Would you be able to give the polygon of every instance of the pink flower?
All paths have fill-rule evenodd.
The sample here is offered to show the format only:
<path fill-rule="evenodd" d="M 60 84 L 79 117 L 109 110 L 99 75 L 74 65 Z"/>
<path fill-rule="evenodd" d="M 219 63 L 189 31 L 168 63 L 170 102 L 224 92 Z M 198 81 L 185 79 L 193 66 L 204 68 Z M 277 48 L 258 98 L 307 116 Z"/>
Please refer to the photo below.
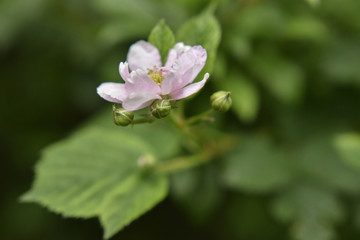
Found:
<path fill-rule="evenodd" d="M 97 93 L 103 98 L 108 101 L 116 103 L 121 103 L 126 110 L 133 111 L 149 106 L 155 99 L 161 99 L 169 96 L 175 100 L 183 99 L 199 91 L 204 85 L 210 74 L 206 73 L 202 81 L 192 83 L 205 65 L 207 57 L 207 53 L 205 49 L 199 45 L 191 47 L 187 46 L 182 43 L 177 43 L 169 52 L 165 66 L 162 66 L 160 54 L 157 48 L 145 41 L 141 40 L 133 44 L 130 48 L 127 57 L 127 62 L 121 62 L 119 66 L 119 71 L 121 76 L 125 83 L 118 83 L 106 82 L 101 84 L 97 89 Z"/>

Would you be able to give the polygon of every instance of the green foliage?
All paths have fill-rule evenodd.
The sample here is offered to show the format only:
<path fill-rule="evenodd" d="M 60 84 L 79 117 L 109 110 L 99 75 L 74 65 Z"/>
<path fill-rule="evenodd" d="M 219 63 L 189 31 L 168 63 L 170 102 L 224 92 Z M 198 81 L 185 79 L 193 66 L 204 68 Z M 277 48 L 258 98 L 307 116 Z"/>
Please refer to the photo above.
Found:
<path fill-rule="evenodd" d="M 202 72 L 211 72 L 215 61 L 217 49 L 220 42 L 221 36 L 221 29 L 219 24 L 217 20 L 214 16 L 212 12 L 214 10 L 211 5 L 209 8 L 203 11 L 200 15 L 193 18 L 189 20 L 182 25 L 177 32 L 176 36 L 176 40 L 181 41 L 189 45 L 202 45 L 207 51 L 208 57 L 207 62 Z M 200 73 L 200 77 L 204 75 Z"/>
<path fill-rule="evenodd" d="M 273 211 L 276 217 L 285 222 L 293 222 L 292 233 L 295 240 L 324 240 L 333 239 L 335 234 L 332 225 L 336 222 L 343 220 L 344 210 L 334 194 L 328 191 L 307 186 L 297 186 L 292 189 L 285 192 L 275 200 L 273 207 Z"/>
<path fill-rule="evenodd" d="M 356 207 L 355 206 L 355 211 L 354 224 L 357 229 L 360 229 L 360 206 L 358 203 Z"/>
<path fill-rule="evenodd" d="M 329 30 L 327 25 L 317 17 L 313 16 L 306 15 L 302 15 L 290 19 L 284 30 L 284 34 L 287 39 L 295 41 L 303 41 L 317 43 L 321 44 L 327 41 L 329 37 Z"/>
<path fill-rule="evenodd" d="M 42 158 L 36 168 L 36 180 L 31 190 L 22 197 L 23 201 L 40 203 L 50 209 L 67 217 L 77 217 L 86 218 L 98 216 L 105 230 L 104 237 L 109 238 L 133 220 L 147 211 L 167 195 L 168 181 L 166 177 L 160 175 L 156 176 L 149 176 L 142 172 L 137 162 L 140 157 L 154 156 L 160 159 L 165 153 L 158 148 L 163 148 L 161 140 L 163 136 L 158 138 L 161 143 L 156 143 L 158 150 L 151 141 L 153 136 L 167 134 L 163 126 L 158 125 L 152 129 L 152 133 L 145 138 L 141 128 L 133 131 L 122 131 L 122 129 L 115 129 L 104 126 L 97 120 L 76 133 L 70 138 L 47 148 L 44 152 Z M 109 120 L 109 115 L 108 111 L 99 118 L 102 122 Z M 168 151 L 176 151 L 177 144 L 167 145 Z"/>
<path fill-rule="evenodd" d="M 321 66 L 324 71 L 328 75 L 328 79 L 335 82 L 340 83 L 338 84 L 350 83 L 356 86 L 360 86 L 360 71 L 355 63 L 360 60 L 359 56 L 360 52 L 360 47 L 356 43 L 351 40 L 337 39 L 332 45 L 331 50 L 325 54 L 323 61 L 321 62 Z"/>
<path fill-rule="evenodd" d="M 231 97 L 234 103 L 232 108 L 239 118 L 245 122 L 249 122 L 253 121 L 256 117 L 259 109 L 260 99 L 259 93 L 256 87 L 253 82 L 252 82 L 241 74 L 237 72 L 232 72 L 225 76 L 224 75 L 224 80 L 218 82 L 219 88 L 222 89 L 226 89 L 230 90 L 232 94 Z"/>
<path fill-rule="evenodd" d="M 119 188 L 118 192 L 114 194 L 111 198 L 107 198 L 103 203 L 106 208 L 104 208 L 100 216 L 101 222 L 105 230 L 104 238 L 108 239 L 132 221 L 152 208 L 156 204 L 166 197 L 168 188 L 168 179 L 164 176 L 154 176 L 152 177 L 140 177 L 130 184 L 131 188 L 127 191 L 124 192 L 124 189 Z"/>
<path fill-rule="evenodd" d="M 331 141 L 331 137 L 321 137 L 313 137 L 312 139 L 308 139 L 302 148 L 300 148 L 298 167 L 304 176 L 303 177 L 308 181 L 312 181 L 323 185 L 329 188 L 340 192 L 349 193 L 359 193 L 360 175 L 358 172 L 347 165 L 340 159 Z"/>
<path fill-rule="evenodd" d="M 244 136 L 244 140 L 240 142 L 240 145 L 228 156 L 224 166 L 223 175 L 224 182 L 230 187 L 234 189 L 252 192 L 262 192 L 275 190 L 287 184 L 291 179 L 293 175 L 293 172 L 291 164 L 285 155 L 285 153 L 275 147 L 267 138 L 254 136 Z"/>
<path fill-rule="evenodd" d="M 259 90 L 255 82 L 244 75 L 244 74 L 237 70 L 236 71 L 228 69 L 228 62 L 225 60 L 223 55 L 219 55 L 217 59 L 217 63 L 215 67 L 214 77 L 213 82 L 217 89 L 221 89 L 232 92 L 231 97 L 233 101 L 232 109 L 241 121 L 248 123 L 253 122 L 256 118 L 259 110 L 260 104 L 260 95 Z"/>
<path fill-rule="evenodd" d="M 213 165 L 208 165 L 200 168 L 192 169 L 172 175 L 170 179 L 172 188 L 171 187 L 170 195 L 178 206 L 188 215 L 194 224 L 207 224 L 209 220 L 214 214 L 222 199 L 222 191 L 216 169 L 219 166 Z"/>
<path fill-rule="evenodd" d="M 151 43 L 159 49 L 161 57 L 163 64 L 165 64 L 169 50 L 175 45 L 175 38 L 170 28 L 165 24 L 165 20 L 160 20 L 158 24 L 154 27 L 149 36 L 149 42 Z"/>
<path fill-rule="evenodd" d="M 99 218 L 105 230 L 105 237 L 109 237 L 130 223 L 114 239 L 247 239 L 302 239 L 306 240 L 359 239 L 359 231 L 354 225 L 360 226 L 359 196 L 360 192 L 359 154 L 360 50 L 360 0 L 251 1 L 213 0 L 209 8 L 207 0 L 93 0 L 65 1 L 35 0 L 31 1 L 5 0 L 0 3 L 0 79 L 4 80 L 0 89 L 1 122 L 0 147 L 4 168 L 0 217 L 3 221 L 0 239 L 87 239 L 100 238 Z M 112 124 L 110 106 L 96 95 L 95 90 L 100 83 L 121 81 L 117 69 L 119 62 L 124 61 L 130 44 L 146 37 L 153 28 L 153 33 L 149 40 L 160 49 L 164 61 L 173 37 L 167 25 L 158 19 L 163 19 L 176 30 L 175 39 L 191 45 L 202 44 L 207 50 L 209 59 L 203 72 L 211 70 L 211 76 L 205 88 L 185 106 L 184 116 L 196 114 L 210 107 L 209 96 L 218 90 L 231 91 L 233 102 L 230 113 L 217 113 L 195 127 L 188 129 L 192 139 L 166 123 L 170 116 L 156 123 L 121 128 Z M 217 155 L 213 162 L 175 174 L 168 178 L 137 166 L 138 157 L 162 164 L 169 160 L 192 155 L 204 146 L 210 153 L 225 135 L 239 139 L 228 153 Z M 62 219 L 58 214 L 50 214 L 35 204 L 18 204 L 16 199 L 29 185 L 31 170 L 41 148 L 64 137 L 87 117 L 91 116 L 104 105 L 110 110 L 91 121 L 69 138 L 45 149 L 37 166 L 34 187 L 22 198 L 38 203 L 61 215 L 95 219 L 86 220 Z M 166 196 L 169 187 L 170 198 L 153 211 L 148 211 Z"/>
<path fill-rule="evenodd" d="M 321 4 L 321 0 L 305 0 L 313 7 L 317 7 Z"/>
<path fill-rule="evenodd" d="M 255 76 L 257 76 L 266 89 L 275 97 L 279 100 L 285 103 L 296 103 L 301 99 L 303 91 L 304 81 L 303 74 L 301 70 L 297 65 L 278 56 L 268 50 L 264 50 L 260 49 L 259 52 L 256 52 L 250 62 L 250 68 Z"/>
<path fill-rule="evenodd" d="M 28 21 L 31 21 L 39 15 L 44 6 L 45 0 L 34 0 L 30 2 L 24 2 L 20 0 L 15 0 L 13 1 L 2 1 L 0 4 L 0 52 L 5 49 L 10 45 L 12 40 L 19 34 L 23 27 L 27 25 Z"/>
<path fill-rule="evenodd" d="M 349 133 L 347 134 L 343 134 L 336 136 L 335 141 L 335 146 L 342 157 L 343 160 L 351 166 L 357 169 L 360 169 L 360 134 Z"/>

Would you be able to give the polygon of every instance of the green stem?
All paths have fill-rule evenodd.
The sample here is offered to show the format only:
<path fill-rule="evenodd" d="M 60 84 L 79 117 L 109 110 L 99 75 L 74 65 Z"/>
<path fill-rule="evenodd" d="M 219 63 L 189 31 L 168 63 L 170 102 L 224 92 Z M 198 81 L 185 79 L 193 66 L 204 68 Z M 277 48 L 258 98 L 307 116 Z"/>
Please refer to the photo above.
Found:
<path fill-rule="evenodd" d="M 208 115 L 215 113 L 216 112 L 212 109 L 210 109 L 206 111 L 192 117 L 186 120 L 185 123 L 187 125 L 191 125 L 197 123 L 201 121 L 207 120 Z"/>
<path fill-rule="evenodd" d="M 171 173 L 186 169 L 188 169 L 197 166 L 210 160 L 211 158 L 212 157 L 205 153 L 194 155 L 187 157 L 180 157 L 164 163 L 160 164 L 156 167 L 156 171 L 162 173 Z"/>
<path fill-rule="evenodd" d="M 185 120 L 183 119 L 185 119 L 185 115 L 184 111 L 185 109 L 185 105 L 183 101 L 181 101 L 180 103 L 179 101 L 178 114 L 179 119 Z"/>
<path fill-rule="evenodd" d="M 181 130 L 183 130 L 184 124 L 183 125 L 184 120 L 183 118 L 182 111 L 179 109 L 176 115 L 172 111 L 170 114 L 166 119 L 170 121 L 169 122 L 177 128 Z"/>
<path fill-rule="evenodd" d="M 167 120 L 181 132 L 185 137 L 184 146 L 191 152 L 195 153 L 199 152 L 200 149 L 201 151 L 201 147 L 199 142 L 200 140 L 196 134 L 194 133 L 193 129 L 191 129 L 186 125 L 185 124 L 185 120 L 183 116 L 181 111 L 176 113 L 176 115 L 171 113 L 170 116 L 168 116 Z"/>
<path fill-rule="evenodd" d="M 191 168 L 195 167 L 213 160 L 218 156 L 228 151 L 233 148 L 237 139 L 231 136 L 222 138 L 218 141 L 207 144 L 201 153 L 186 157 L 180 157 L 166 162 L 160 163 L 155 167 L 155 171 L 159 173 L 172 173 Z"/>

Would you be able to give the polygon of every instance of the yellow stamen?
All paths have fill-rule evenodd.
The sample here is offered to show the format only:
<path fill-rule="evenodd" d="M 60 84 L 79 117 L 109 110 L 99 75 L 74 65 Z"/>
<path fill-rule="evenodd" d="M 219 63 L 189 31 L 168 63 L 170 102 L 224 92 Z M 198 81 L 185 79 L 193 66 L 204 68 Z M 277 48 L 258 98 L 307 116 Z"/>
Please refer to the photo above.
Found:
<path fill-rule="evenodd" d="M 158 70 L 159 69 L 154 68 L 154 70 L 149 69 L 148 71 L 148 75 L 154 82 L 160 86 L 161 86 L 162 81 L 164 77 L 162 74 L 162 69 Z"/>

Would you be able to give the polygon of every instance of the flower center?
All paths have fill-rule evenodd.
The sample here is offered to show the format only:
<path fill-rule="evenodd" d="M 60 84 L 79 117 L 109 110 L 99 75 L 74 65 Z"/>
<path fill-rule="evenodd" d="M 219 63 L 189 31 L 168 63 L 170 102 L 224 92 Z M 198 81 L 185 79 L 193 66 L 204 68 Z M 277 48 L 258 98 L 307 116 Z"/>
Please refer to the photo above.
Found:
<path fill-rule="evenodd" d="M 154 69 L 148 69 L 148 73 L 147 73 L 150 78 L 157 84 L 160 86 L 161 86 L 162 81 L 164 78 L 162 69 L 157 69 L 155 66 Z"/>

